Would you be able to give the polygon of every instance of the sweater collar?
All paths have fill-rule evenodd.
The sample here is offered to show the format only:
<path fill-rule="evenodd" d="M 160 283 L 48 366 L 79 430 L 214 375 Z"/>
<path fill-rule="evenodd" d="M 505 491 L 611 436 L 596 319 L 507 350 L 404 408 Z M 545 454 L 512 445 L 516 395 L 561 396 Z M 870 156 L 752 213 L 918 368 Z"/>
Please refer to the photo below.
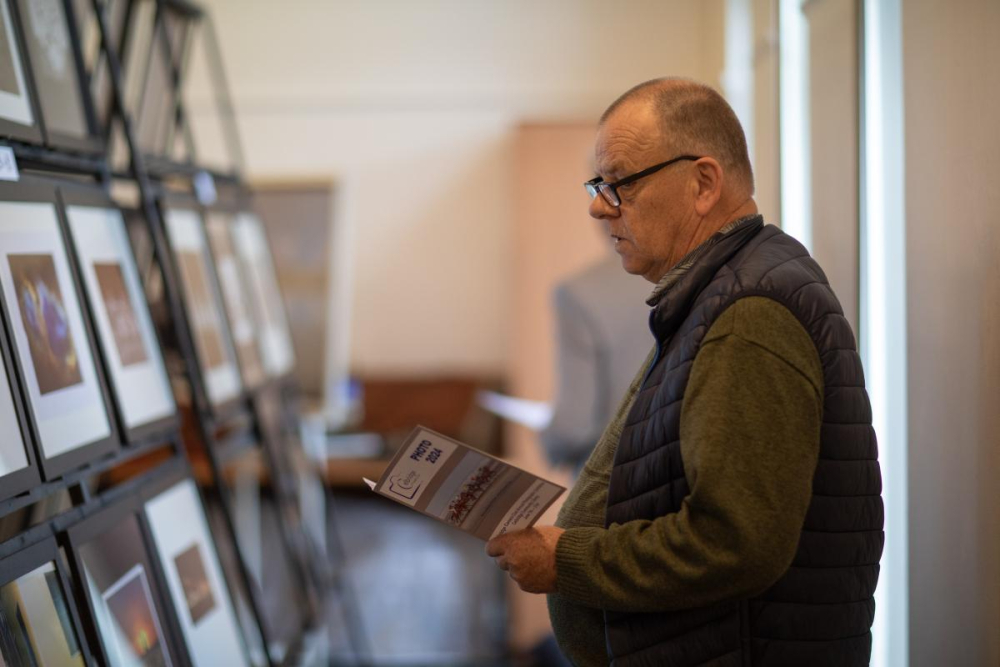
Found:
<path fill-rule="evenodd" d="M 753 214 L 730 222 L 694 249 L 663 276 L 646 303 L 654 308 L 650 315 L 650 328 L 658 340 L 668 337 L 686 314 L 692 302 L 721 267 L 763 227 L 763 217 L 759 214 Z"/>

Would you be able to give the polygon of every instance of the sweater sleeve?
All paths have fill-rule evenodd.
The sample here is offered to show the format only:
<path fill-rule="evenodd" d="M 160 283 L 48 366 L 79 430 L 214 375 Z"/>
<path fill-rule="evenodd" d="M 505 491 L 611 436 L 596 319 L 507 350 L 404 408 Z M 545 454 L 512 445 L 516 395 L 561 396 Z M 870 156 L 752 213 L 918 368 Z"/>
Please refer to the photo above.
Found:
<path fill-rule="evenodd" d="M 764 297 L 748 297 L 729 307 L 710 329 L 695 360 L 685 393 L 680 426 L 681 450 L 690 491 L 678 512 L 650 520 L 638 520 L 605 528 L 575 528 L 565 531 L 557 544 L 557 587 L 560 594 L 577 603 L 608 610 L 648 612 L 700 607 L 723 601 L 751 596 L 767 589 L 785 572 L 793 560 L 811 496 L 812 481 L 818 457 L 822 408 L 822 370 L 816 348 L 802 326 L 785 307 Z"/>

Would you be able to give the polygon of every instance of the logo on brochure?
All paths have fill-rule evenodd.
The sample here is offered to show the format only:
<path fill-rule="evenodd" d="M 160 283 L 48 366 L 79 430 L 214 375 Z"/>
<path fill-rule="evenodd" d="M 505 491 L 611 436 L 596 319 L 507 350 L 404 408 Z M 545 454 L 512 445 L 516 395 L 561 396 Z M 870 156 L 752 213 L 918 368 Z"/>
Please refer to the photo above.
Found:
<path fill-rule="evenodd" d="M 422 486 L 421 477 L 417 472 L 412 470 L 402 476 L 393 476 L 389 478 L 388 488 L 391 493 L 410 500 L 414 499 Z"/>

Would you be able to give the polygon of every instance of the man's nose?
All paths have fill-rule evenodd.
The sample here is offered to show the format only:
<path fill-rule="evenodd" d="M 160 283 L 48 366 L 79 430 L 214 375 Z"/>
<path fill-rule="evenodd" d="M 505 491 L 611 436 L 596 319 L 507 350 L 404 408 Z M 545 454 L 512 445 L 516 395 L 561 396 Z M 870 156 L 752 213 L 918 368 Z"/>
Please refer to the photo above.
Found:
<path fill-rule="evenodd" d="M 596 219 L 605 219 L 619 216 L 619 209 L 608 203 L 602 195 L 598 194 L 591 201 L 588 211 L 590 216 Z"/>

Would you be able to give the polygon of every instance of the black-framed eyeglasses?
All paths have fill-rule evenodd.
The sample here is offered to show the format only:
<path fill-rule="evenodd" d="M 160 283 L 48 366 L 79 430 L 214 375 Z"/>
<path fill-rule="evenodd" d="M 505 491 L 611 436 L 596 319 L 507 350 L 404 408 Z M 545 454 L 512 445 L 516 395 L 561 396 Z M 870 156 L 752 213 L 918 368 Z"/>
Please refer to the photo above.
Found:
<path fill-rule="evenodd" d="M 611 206 L 620 207 L 621 200 L 616 189 L 622 186 L 627 185 L 680 161 L 696 161 L 702 157 L 690 155 L 683 155 L 650 167 L 611 183 L 605 182 L 602 177 L 597 177 L 584 183 L 585 188 L 592 199 L 600 193 Z"/>

